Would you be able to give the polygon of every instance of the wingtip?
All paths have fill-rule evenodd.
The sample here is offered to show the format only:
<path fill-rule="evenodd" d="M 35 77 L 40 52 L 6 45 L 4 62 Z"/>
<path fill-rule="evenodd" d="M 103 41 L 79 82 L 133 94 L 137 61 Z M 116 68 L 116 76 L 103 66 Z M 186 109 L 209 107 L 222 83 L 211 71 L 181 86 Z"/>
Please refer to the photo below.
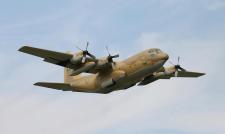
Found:
<path fill-rule="evenodd" d="M 37 82 L 37 83 L 32 84 L 35 86 L 41 86 L 42 83 L 41 82 Z"/>
<path fill-rule="evenodd" d="M 38 86 L 38 83 L 35 83 L 32 85 L 37 86 Z"/>
<path fill-rule="evenodd" d="M 17 50 L 21 52 L 22 52 L 29 46 L 22 46 L 22 47 Z"/>
<path fill-rule="evenodd" d="M 25 45 L 18 49 L 18 51 L 24 52 L 25 51 L 30 48 L 33 48 L 30 46 L 25 44 Z"/>
<path fill-rule="evenodd" d="M 24 48 L 24 46 L 21 47 L 17 50 L 21 52 Z"/>
<path fill-rule="evenodd" d="M 199 77 L 206 75 L 206 73 L 199 73 L 199 74 L 198 78 Z"/>

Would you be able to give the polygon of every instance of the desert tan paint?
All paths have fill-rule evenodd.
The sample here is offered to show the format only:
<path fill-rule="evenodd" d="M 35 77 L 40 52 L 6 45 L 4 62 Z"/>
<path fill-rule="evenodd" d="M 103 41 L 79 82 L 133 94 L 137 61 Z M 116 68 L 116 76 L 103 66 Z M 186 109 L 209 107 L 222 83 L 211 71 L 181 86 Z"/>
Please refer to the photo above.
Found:
<path fill-rule="evenodd" d="M 86 92 L 100 92 L 105 90 L 101 88 L 101 83 L 102 83 L 106 80 L 111 78 L 120 77 L 121 73 L 116 73 L 120 71 L 125 73 L 125 77 L 124 78 L 123 83 L 128 83 L 129 87 L 129 82 L 131 81 L 130 85 L 136 84 L 137 82 L 142 80 L 142 79 L 156 71 L 161 68 L 168 58 L 167 54 L 162 52 L 158 54 L 153 58 L 150 57 L 148 50 L 146 50 L 136 55 L 131 57 L 126 60 L 120 62 L 116 62 L 115 68 L 103 73 L 91 74 L 93 75 L 85 76 L 80 76 L 82 75 L 74 76 L 69 76 L 67 72 L 69 69 L 65 68 L 65 74 L 64 79 L 65 77 L 65 83 L 69 83 L 74 89 Z M 115 88 L 110 89 L 112 90 L 119 90 L 125 88 L 127 85 L 125 84 L 121 84 L 114 86 Z M 158 62 L 162 62 L 159 66 L 152 70 L 151 69 L 152 66 Z M 142 72 L 140 71 L 146 69 L 150 71 L 148 72 L 144 72 L 144 74 L 139 74 L 141 75 L 137 74 Z M 138 73 L 133 77 L 131 76 L 135 73 Z M 132 79 L 134 80 L 132 82 L 131 78 Z"/>
<path fill-rule="evenodd" d="M 204 75 L 204 73 L 193 72 L 189 72 L 180 67 L 180 65 L 176 65 L 169 67 L 165 68 L 163 67 L 164 63 L 168 60 L 169 56 L 164 52 L 159 49 L 154 48 L 152 49 L 148 49 L 133 56 L 123 61 L 115 62 L 115 67 L 112 67 L 111 64 L 107 64 L 107 66 L 99 70 L 96 60 L 88 58 L 85 63 L 76 65 L 77 61 L 74 63 L 70 62 L 72 58 L 78 59 L 79 60 L 83 53 L 79 52 L 74 55 L 47 50 L 26 46 L 19 49 L 19 51 L 26 53 L 43 58 L 47 62 L 65 67 L 70 67 L 64 69 L 64 83 L 57 83 L 39 82 L 34 85 L 50 88 L 66 91 L 86 92 L 91 93 L 109 93 L 116 90 L 123 90 L 133 86 L 137 84 L 142 85 L 146 85 L 159 79 L 169 79 L 172 77 L 198 77 Z M 92 62 L 96 63 L 95 67 L 89 70 L 90 74 L 86 75 L 80 74 L 82 75 L 71 76 L 71 72 L 81 69 L 84 69 L 84 66 Z M 106 57 L 97 60 L 100 65 L 106 61 Z M 74 69 L 68 69 L 72 67 Z"/>

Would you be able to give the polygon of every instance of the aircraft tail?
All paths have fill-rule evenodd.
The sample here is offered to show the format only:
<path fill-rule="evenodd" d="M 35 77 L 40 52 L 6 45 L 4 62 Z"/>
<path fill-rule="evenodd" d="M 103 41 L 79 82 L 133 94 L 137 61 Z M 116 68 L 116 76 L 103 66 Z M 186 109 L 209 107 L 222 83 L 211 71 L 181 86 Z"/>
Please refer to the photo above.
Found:
<path fill-rule="evenodd" d="M 39 82 L 34 84 L 35 86 L 39 86 L 49 88 L 60 90 L 67 91 L 73 91 L 73 88 L 69 85 L 71 84 L 63 83 L 55 83 L 43 82 Z"/>
<path fill-rule="evenodd" d="M 72 71 L 72 69 L 66 68 L 64 68 L 64 83 L 57 83 L 43 82 L 39 82 L 34 84 L 34 85 L 43 87 L 55 89 L 60 90 L 66 91 L 83 92 L 79 90 L 78 90 L 75 88 L 71 86 L 71 83 L 80 78 L 82 77 L 80 75 L 74 76 L 70 76 L 69 73 L 70 75 L 70 71 Z"/>
<path fill-rule="evenodd" d="M 78 79 L 82 77 L 80 76 L 82 75 L 70 76 L 71 73 L 69 73 L 73 70 L 72 69 L 66 68 L 64 68 L 64 83 L 72 83 L 73 81 Z"/>

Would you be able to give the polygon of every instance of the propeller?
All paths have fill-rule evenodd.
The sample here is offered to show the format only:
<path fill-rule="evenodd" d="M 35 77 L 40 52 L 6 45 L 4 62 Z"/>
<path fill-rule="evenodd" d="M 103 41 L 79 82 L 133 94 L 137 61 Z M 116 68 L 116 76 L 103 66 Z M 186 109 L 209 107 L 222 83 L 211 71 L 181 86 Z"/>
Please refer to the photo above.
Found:
<path fill-rule="evenodd" d="M 81 50 L 83 55 L 82 58 L 82 63 L 85 63 L 87 58 L 87 56 L 89 56 L 94 59 L 96 59 L 96 57 L 90 53 L 89 53 L 88 49 L 89 45 L 89 42 L 87 42 L 86 48 L 87 49 L 83 50 L 77 46 L 76 47 L 80 50 Z"/>
<path fill-rule="evenodd" d="M 114 67 L 115 69 L 115 62 L 113 60 L 114 58 L 118 58 L 119 56 L 119 54 L 115 55 L 111 55 L 107 46 L 106 45 L 106 49 L 108 53 L 108 58 L 107 56 L 108 63 L 110 63 L 113 69 Z"/>
<path fill-rule="evenodd" d="M 171 62 L 170 62 L 173 66 L 174 64 L 175 70 L 175 77 L 178 77 L 179 70 L 183 71 L 187 71 L 185 69 L 180 66 L 180 57 L 178 57 L 177 64 L 176 65 Z"/>

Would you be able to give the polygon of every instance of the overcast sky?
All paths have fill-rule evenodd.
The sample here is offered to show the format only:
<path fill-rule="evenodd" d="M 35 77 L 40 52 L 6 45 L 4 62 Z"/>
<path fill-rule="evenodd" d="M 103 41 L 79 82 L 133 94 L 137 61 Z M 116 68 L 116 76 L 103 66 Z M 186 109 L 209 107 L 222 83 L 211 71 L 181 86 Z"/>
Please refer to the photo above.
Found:
<path fill-rule="evenodd" d="M 225 134 L 225 90 L 224 86 L 225 50 L 225 0 L 110 0 L 66 0 L 62 1 L 56 0 L 42 0 L 34 1 L 28 0 L 10 1 L 0 0 L 0 83 L 0 134 L 7 134 L 63 134 L 125 134 L 147 133 L 160 134 Z M 26 44 L 37 47 L 59 51 L 77 51 L 76 46 L 85 47 L 86 41 L 91 42 L 90 51 L 98 56 L 106 56 L 105 45 L 109 46 L 111 52 L 120 54 L 120 60 L 145 49 L 152 48 L 159 48 L 168 53 L 172 62 L 176 63 L 177 56 L 181 56 L 181 65 L 188 70 L 204 72 L 208 74 L 198 79 L 182 79 L 160 80 L 144 87 L 134 87 L 124 91 L 120 91 L 105 95 L 65 92 L 32 86 L 38 81 L 63 82 L 63 68 L 43 62 L 39 58 L 17 52 L 20 47 Z M 167 62 L 165 66 L 171 66 Z"/>

